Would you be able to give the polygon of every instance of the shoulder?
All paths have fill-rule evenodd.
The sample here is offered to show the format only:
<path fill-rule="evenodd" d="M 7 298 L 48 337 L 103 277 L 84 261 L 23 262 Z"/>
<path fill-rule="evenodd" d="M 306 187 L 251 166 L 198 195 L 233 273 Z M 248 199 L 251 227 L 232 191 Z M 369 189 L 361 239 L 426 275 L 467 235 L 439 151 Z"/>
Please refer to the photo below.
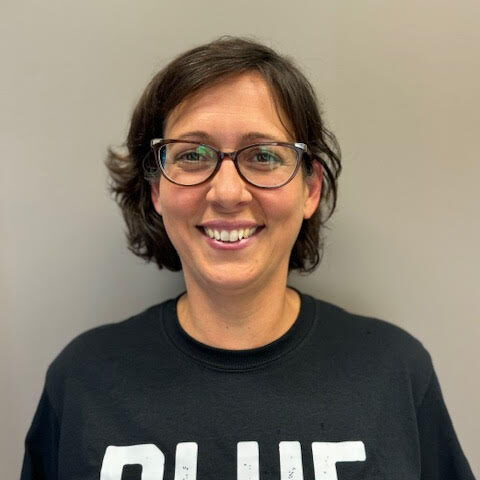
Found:
<path fill-rule="evenodd" d="M 372 345 L 377 344 L 384 346 L 405 348 L 409 351 L 423 354 L 427 353 L 421 342 L 411 334 L 404 329 L 385 320 L 374 317 L 354 313 L 332 303 L 312 297 L 308 295 L 302 294 L 302 301 L 308 302 L 315 307 L 315 315 L 320 324 L 331 332 L 341 334 L 345 340 L 350 340 L 354 339 L 358 341 L 360 337 L 369 339 Z"/>
<path fill-rule="evenodd" d="M 349 366 L 348 370 L 363 375 L 371 374 L 383 378 L 392 377 L 408 379 L 417 402 L 420 402 L 429 384 L 434 371 L 430 354 L 423 345 L 421 341 L 404 329 L 385 320 L 350 312 L 334 304 L 308 296 L 303 295 L 302 300 L 313 303 L 315 310 L 316 324 L 315 333 L 317 345 L 325 344 L 325 348 L 329 350 L 331 359 Z"/>
<path fill-rule="evenodd" d="M 106 324 L 88 330 L 73 338 L 60 352 L 49 365 L 46 376 L 46 386 L 48 390 L 52 390 L 52 396 L 57 396 L 62 392 L 54 391 L 62 388 L 71 379 L 81 380 L 86 377 L 94 375 L 107 364 L 114 365 L 137 356 L 139 352 L 145 351 L 160 336 L 155 334 L 161 327 L 163 310 L 174 305 L 175 300 L 168 300 L 162 303 L 152 306 L 141 312 L 120 322 Z"/>
<path fill-rule="evenodd" d="M 383 349 L 387 348 L 396 350 L 399 349 L 408 353 L 424 355 L 428 354 L 422 344 L 418 339 L 401 327 L 394 324 L 388 321 L 371 316 L 367 316 L 351 312 L 341 307 L 325 301 L 310 297 L 315 304 L 316 308 L 316 314 L 320 321 L 325 323 L 325 327 L 331 330 L 342 334 L 344 340 L 353 340 L 357 341 L 361 338 L 365 338 L 370 347 L 378 346 Z"/>

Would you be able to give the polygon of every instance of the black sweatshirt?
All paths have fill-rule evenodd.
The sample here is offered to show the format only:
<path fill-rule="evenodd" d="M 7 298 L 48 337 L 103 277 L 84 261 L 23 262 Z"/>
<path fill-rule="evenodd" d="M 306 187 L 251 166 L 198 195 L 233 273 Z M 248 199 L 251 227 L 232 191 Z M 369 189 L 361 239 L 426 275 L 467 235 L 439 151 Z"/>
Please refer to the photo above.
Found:
<path fill-rule="evenodd" d="M 25 454 L 21 480 L 356 480 L 360 479 L 405 480 L 470 480 L 475 479 L 454 432 L 429 355 L 420 342 L 401 329 L 386 322 L 349 313 L 330 304 L 302 294 L 300 313 L 295 323 L 282 337 L 263 347 L 247 350 L 227 350 L 210 347 L 195 340 L 182 329 L 176 315 L 176 300 L 169 300 L 122 322 L 94 328 L 78 336 L 57 357 L 49 367 L 42 396 L 25 442 Z"/>

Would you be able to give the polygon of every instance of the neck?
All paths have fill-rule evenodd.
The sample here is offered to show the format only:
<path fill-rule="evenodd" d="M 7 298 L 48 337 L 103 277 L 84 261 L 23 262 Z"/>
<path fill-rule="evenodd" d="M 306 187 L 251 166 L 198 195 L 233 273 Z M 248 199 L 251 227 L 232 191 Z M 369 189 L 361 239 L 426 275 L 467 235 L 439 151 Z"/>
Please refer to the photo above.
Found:
<path fill-rule="evenodd" d="M 254 292 L 249 291 L 219 292 L 213 289 L 204 289 L 186 279 L 187 293 L 180 298 L 177 305 L 177 312 L 180 324 L 187 333 L 199 342 L 218 348 L 233 350 L 239 350 L 256 348 L 272 342 L 286 333 L 296 320 L 300 307 L 300 296 L 293 290 L 286 287 L 286 275 L 281 285 L 277 283 L 261 288 Z"/>

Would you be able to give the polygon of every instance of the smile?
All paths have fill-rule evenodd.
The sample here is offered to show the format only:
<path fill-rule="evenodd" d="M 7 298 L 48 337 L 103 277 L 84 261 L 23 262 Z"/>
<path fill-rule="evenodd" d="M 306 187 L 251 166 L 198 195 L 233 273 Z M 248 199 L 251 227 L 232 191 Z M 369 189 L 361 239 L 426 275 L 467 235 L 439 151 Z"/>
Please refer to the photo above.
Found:
<path fill-rule="evenodd" d="M 253 235 L 256 231 L 258 227 L 256 227 L 241 229 L 226 230 L 224 229 L 220 230 L 204 227 L 203 228 L 205 234 L 212 239 L 223 242 L 236 242 L 240 240 L 248 238 Z"/>

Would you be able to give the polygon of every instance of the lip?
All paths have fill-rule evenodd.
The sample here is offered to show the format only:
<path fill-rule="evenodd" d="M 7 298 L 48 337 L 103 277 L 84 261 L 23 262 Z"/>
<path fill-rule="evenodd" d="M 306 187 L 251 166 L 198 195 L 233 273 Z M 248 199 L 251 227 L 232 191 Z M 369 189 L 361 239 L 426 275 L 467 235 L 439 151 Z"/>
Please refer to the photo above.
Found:
<path fill-rule="evenodd" d="M 205 239 L 209 246 L 217 250 L 240 250 L 245 248 L 252 244 L 256 240 L 254 235 L 236 242 L 222 242 L 205 236 Z"/>
<path fill-rule="evenodd" d="M 248 247 L 257 241 L 257 236 L 263 229 L 263 225 L 261 226 L 252 222 L 206 222 L 201 224 L 203 225 L 197 227 L 202 236 L 210 247 L 216 250 L 240 250 Z M 253 235 L 247 238 L 233 242 L 223 242 L 210 237 L 204 233 L 204 228 L 219 229 L 228 230 L 244 228 L 252 228 L 257 226 L 257 229 Z"/>
<path fill-rule="evenodd" d="M 245 221 L 239 220 L 235 221 L 214 220 L 203 222 L 197 226 L 200 228 L 207 228 L 219 230 L 228 230 L 226 231 L 235 230 L 248 228 L 252 228 L 256 227 L 259 228 L 264 226 L 263 224 L 259 224 L 253 221 Z"/>

